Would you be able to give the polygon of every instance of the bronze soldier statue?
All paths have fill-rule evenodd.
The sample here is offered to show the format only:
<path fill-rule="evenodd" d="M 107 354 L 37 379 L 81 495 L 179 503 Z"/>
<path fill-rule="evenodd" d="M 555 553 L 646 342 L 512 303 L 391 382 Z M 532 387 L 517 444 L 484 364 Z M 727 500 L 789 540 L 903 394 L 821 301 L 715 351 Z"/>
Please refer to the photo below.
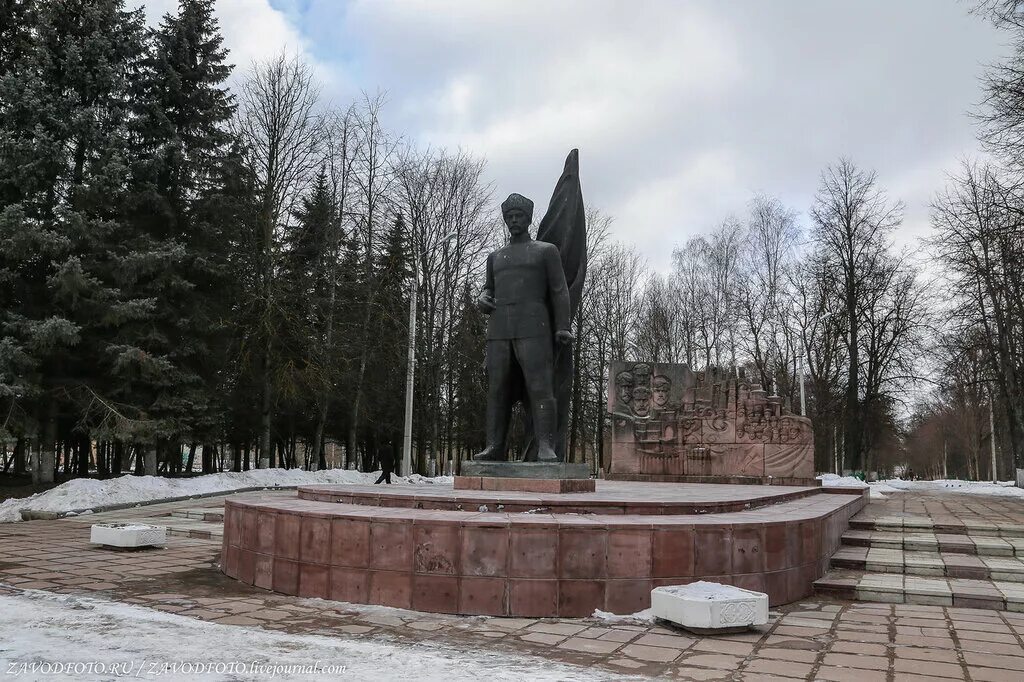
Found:
<path fill-rule="evenodd" d="M 574 339 L 570 331 L 570 299 L 559 251 L 554 244 L 533 240 L 529 234 L 534 202 L 518 194 L 511 194 L 500 207 L 510 234 L 509 244 L 490 254 L 486 266 L 486 285 L 478 301 L 480 309 L 489 315 L 486 354 L 488 379 L 487 430 L 487 448 L 473 457 L 478 461 L 498 461 L 507 459 L 506 443 L 512 408 L 521 386 L 531 413 L 537 447 L 537 461 L 557 461 L 555 442 L 558 416 L 554 390 L 555 343 L 567 344 Z"/>

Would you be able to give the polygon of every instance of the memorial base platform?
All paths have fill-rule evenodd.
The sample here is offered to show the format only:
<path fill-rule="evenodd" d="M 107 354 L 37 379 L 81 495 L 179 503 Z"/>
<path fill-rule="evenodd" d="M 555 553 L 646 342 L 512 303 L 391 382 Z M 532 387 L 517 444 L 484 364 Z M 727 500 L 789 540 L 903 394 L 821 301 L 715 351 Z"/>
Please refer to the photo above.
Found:
<path fill-rule="evenodd" d="M 813 487 L 679 484 L 597 481 L 595 492 L 538 492 L 483 489 L 457 489 L 450 485 L 384 486 L 344 485 L 300 487 L 294 499 L 247 494 L 227 499 L 221 570 L 240 581 L 285 594 L 444 613 L 542 617 L 589 617 L 597 609 L 625 615 L 648 608 L 652 587 L 707 580 L 767 593 L 773 606 L 812 595 L 814 581 L 824 574 L 850 518 L 867 503 L 866 491 Z"/>

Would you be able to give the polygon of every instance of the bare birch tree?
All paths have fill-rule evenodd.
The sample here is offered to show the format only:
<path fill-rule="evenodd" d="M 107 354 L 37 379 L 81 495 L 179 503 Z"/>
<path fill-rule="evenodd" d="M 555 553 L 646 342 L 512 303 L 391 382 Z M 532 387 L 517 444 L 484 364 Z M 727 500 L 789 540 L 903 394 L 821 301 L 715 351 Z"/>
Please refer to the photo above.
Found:
<path fill-rule="evenodd" d="M 254 65 L 239 90 L 237 115 L 233 123 L 234 131 L 241 143 L 244 162 L 256 185 L 258 211 L 252 242 L 257 270 L 257 285 L 251 303 L 254 314 L 249 339 L 259 358 L 261 381 L 260 424 L 260 467 L 271 465 L 271 428 L 272 422 L 275 325 L 280 316 L 279 301 L 275 294 L 275 272 L 280 249 L 280 235 L 290 219 L 296 204 L 322 160 L 323 117 L 317 111 L 319 89 L 310 67 L 299 58 L 283 54 Z"/>
<path fill-rule="evenodd" d="M 846 317 L 847 369 L 844 440 L 845 458 L 848 465 L 855 469 L 861 469 L 865 462 L 865 415 L 861 407 L 862 390 L 860 372 L 862 360 L 861 354 L 862 312 L 867 294 L 866 279 L 888 252 L 891 232 L 902 222 L 903 203 L 890 200 L 878 186 L 876 173 L 858 168 L 851 160 L 841 159 L 836 165 L 828 167 L 822 174 L 821 183 L 811 210 L 813 243 L 831 267 L 825 271 L 835 277 L 833 285 L 842 297 L 842 314 Z"/>

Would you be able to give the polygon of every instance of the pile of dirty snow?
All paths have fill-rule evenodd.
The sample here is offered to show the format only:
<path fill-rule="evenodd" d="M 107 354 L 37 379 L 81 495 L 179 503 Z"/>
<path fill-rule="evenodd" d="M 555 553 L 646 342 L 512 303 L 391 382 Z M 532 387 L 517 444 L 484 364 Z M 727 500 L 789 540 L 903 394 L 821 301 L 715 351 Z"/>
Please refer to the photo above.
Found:
<path fill-rule="evenodd" d="M 656 622 L 656 617 L 651 609 L 645 609 L 632 614 L 624 615 L 616 614 L 598 609 L 592 614 L 592 618 L 611 624 L 623 624 L 628 623 L 641 625 L 648 624 L 652 624 Z"/>
<path fill-rule="evenodd" d="M 885 493 L 897 492 L 899 491 L 884 484 L 873 483 L 869 485 L 863 481 L 853 476 L 840 476 L 831 473 L 827 473 L 817 477 L 822 483 L 822 487 L 843 487 L 862 488 L 866 487 L 870 488 L 870 497 L 873 499 L 886 499 Z"/>
<path fill-rule="evenodd" d="M 182 478 L 125 475 L 117 478 L 102 480 L 84 478 L 74 479 L 47 491 L 25 498 L 11 499 L 0 503 L 0 523 L 21 521 L 20 509 L 46 512 L 63 513 L 121 504 L 136 504 L 156 500 L 230 491 L 247 488 L 274 487 L 287 487 L 300 485 L 349 483 L 358 484 L 373 484 L 380 472 L 367 473 L 341 469 L 313 471 L 275 468 L 213 474 Z M 393 476 L 392 481 L 397 484 L 421 484 L 452 483 L 452 477 L 428 478 L 415 474 L 408 477 Z"/>

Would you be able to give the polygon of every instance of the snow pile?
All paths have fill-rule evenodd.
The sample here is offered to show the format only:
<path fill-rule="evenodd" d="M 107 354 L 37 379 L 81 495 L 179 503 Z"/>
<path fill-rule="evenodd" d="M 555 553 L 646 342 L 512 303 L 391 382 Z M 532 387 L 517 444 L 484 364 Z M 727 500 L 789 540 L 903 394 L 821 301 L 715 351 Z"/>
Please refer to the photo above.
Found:
<path fill-rule="evenodd" d="M 26 498 L 12 499 L 0 503 L 0 523 L 21 521 L 20 509 L 57 513 L 120 504 L 135 504 L 155 500 L 229 491 L 246 488 L 348 483 L 355 484 L 373 484 L 380 472 L 367 473 L 341 469 L 330 469 L 317 471 L 289 470 L 275 468 L 204 475 L 187 478 L 173 478 L 125 475 L 115 479 L 99 480 L 85 478 L 73 479 L 52 489 Z M 399 484 L 452 484 L 452 477 L 425 478 L 417 474 L 408 477 L 392 476 L 392 482 Z"/>
<path fill-rule="evenodd" d="M 822 483 L 822 487 L 846 487 L 859 488 L 870 487 L 870 497 L 873 499 L 886 499 L 885 493 L 898 492 L 898 490 L 884 485 L 874 484 L 870 485 L 855 477 L 851 476 L 840 476 L 831 473 L 827 473 L 817 477 Z"/>
<path fill-rule="evenodd" d="M 865 482 L 858 478 L 851 476 L 845 476 L 841 477 L 835 474 L 827 473 L 816 477 L 822 481 L 822 487 L 858 487 L 862 488 L 868 486 Z"/>
<path fill-rule="evenodd" d="M 923 480 L 907 481 L 899 479 L 894 479 L 881 482 L 881 484 L 894 490 L 901 491 L 930 492 L 946 492 L 987 496 L 1016 497 L 1024 498 L 1024 489 L 1016 487 L 1014 481 L 1006 481 L 995 483 L 988 481 L 938 480 L 927 481 Z"/>
<path fill-rule="evenodd" d="M 656 621 L 656 617 L 651 609 L 647 609 L 628 615 L 620 615 L 598 609 L 596 609 L 592 615 L 592 617 L 610 624 L 618 623 L 651 624 Z"/>
<path fill-rule="evenodd" d="M 449 645 L 440 641 L 398 642 L 375 638 L 292 634 L 245 627 L 213 623 L 132 605 L 92 598 L 33 591 L 0 595 L 0 611 L 3 615 L 4 634 L 0 650 L 0 669 L 25 679 L 110 680 L 116 678 L 238 680 L 272 679 L 289 680 L 373 680 L 383 682 L 414 679 L 422 682 L 491 681 L 496 682 L 625 679 L 623 675 L 493 648 Z"/>
<path fill-rule="evenodd" d="M 816 477 L 822 481 L 822 487 L 869 487 L 872 499 L 885 499 L 886 494 L 909 491 L 916 492 L 947 492 L 980 495 L 1024 498 L 1024 489 L 1015 487 L 1015 481 L 1006 481 L 995 483 L 987 481 L 939 480 L 926 481 L 922 480 L 906 481 L 899 478 L 874 482 L 867 484 L 852 476 L 841 477 L 834 474 L 826 474 Z"/>
<path fill-rule="evenodd" d="M 674 596 L 712 600 L 721 599 L 750 598 L 750 591 L 724 584 L 706 581 L 698 581 L 684 585 L 664 586 L 658 589 Z"/>

